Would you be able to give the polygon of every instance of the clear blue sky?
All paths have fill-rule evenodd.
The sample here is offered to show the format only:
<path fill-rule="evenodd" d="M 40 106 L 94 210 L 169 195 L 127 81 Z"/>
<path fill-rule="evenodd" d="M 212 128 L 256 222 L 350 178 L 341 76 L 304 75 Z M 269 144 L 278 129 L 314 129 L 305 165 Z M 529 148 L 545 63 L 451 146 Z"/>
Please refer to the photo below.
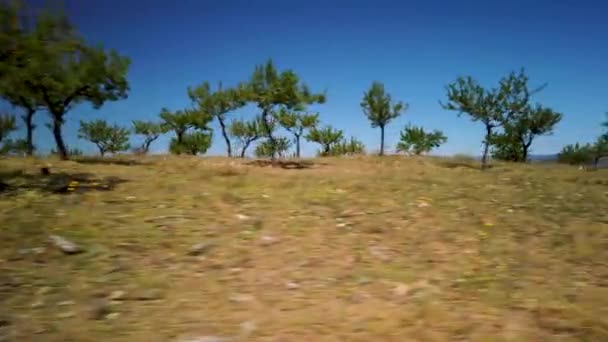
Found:
<path fill-rule="evenodd" d="M 485 85 L 492 86 L 504 75 L 523 66 L 527 69 L 533 85 L 548 82 L 548 87 L 535 99 L 565 114 L 552 136 L 538 139 L 532 147 L 535 154 L 554 153 L 567 143 L 590 141 L 601 132 L 600 124 L 608 107 L 608 21 L 608 2 L 583 0 L 443 1 L 430 0 L 420 1 L 322 0 L 302 1 L 276 0 L 86 0 L 66 0 L 68 14 L 87 39 L 118 50 L 132 59 L 130 73 L 131 91 L 128 100 L 107 104 L 97 111 L 84 104 L 68 114 L 65 135 L 67 142 L 93 152 L 94 146 L 75 137 L 79 119 L 102 118 L 125 125 L 134 119 L 156 119 L 160 108 L 180 109 L 190 105 L 185 88 L 207 81 L 233 85 L 248 78 L 255 65 L 271 57 L 279 68 L 293 68 L 313 90 L 328 90 L 328 103 L 317 107 L 323 123 L 333 125 L 362 140 L 370 151 L 379 148 L 379 131 L 370 127 L 359 106 L 362 94 L 374 79 L 382 81 L 393 97 L 411 104 L 409 110 L 387 127 L 387 145 L 391 150 L 398 140 L 399 130 L 408 122 L 430 129 L 442 129 L 449 139 L 448 143 L 437 150 L 436 154 L 479 153 L 483 127 L 440 107 L 438 101 L 445 99 L 445 85 L 460 75 L 472 75 Z M 48 129 L 40 124 L 35 137 L 38 145 L 44 151 L 54 146 Z M 216 132 L 210 154 L 224 154 L 225 147 L 215 123 Z M 230 116 L 249 118 L 256 114 L 255 108 L 247 107 Z M 155 151 L 165 150 L 170 135 L 152 144 Z M 313 154 L 317 146 L 305 142 L 303 152 Z M 46 112 L 37 116 L 39 123 L 47 121 Z"/>

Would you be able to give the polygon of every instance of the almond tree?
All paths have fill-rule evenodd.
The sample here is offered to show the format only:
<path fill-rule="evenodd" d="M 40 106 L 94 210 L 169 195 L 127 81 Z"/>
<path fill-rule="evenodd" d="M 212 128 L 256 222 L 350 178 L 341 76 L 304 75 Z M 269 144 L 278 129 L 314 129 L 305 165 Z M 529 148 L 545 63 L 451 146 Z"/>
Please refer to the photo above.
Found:
<path fill-rule="evenodd" d="M 207 126 L 212 119 L 212 116 L 206 113 L 201 112 L 197 110 L 191 109 L 178 110 L 173 112 L 166 108 L 162 108 L 159 116 L 163 121 L 160 127 L 165 131 L 174 131 L 175 137 L 171 142 L 170 149 L 173 153 L 180 154 L 183 152 L 187 152 L 188 149 L 179 148 L 184 142 L 184 138 L 188 131 L 192 129 L 209 132 L 212 130 Z"/>
<path fill-rule="evenodd" d="M 501 80 L 498 94 L 499 104 L 502 109 L 502 115 L 501 119 L 502 132 L 493 135 L 492 140 L 494 147 L 493 156 L 499 159 L 517 162 L 527 162 L 531 145 L 536 137 L 551 134 L 556 124 L 560 122 L 563 115 L 543 105 L 531 103 L 531 96 L 546 88 L 545 84 L 531 90 L 528 84 L 529 79 L 522 68 L 518 73 L 512 72 Z"/>
<path fill-rule="evenodd" d="M 198 110 L 208 114 L 217 119 L 220 125 L 222 135 L 226 143 L 228 157 L 232 156 L 232 146 L 227 129 L 226 117 L 227 113 L 233 111 L 246 105 L 246 90 L 244 86 L 240 85 L 235 88 L 229 88 L 223 89 L 221 82 L 216 91 L 212 91 L 208 82 L 204 82 L 203 84 L 194 88 L 188 88 L 188 94 L 192 101 L 198 106 Z"/>
<path fill-rule="evenodd" d="M 493 134 L 500 125 L 503 120 L 503 112 L 500 106 L 500 100 L 497 89 L 486 90 L 471 77 L 468 77 L 459 77 L 455 82 L 450 84 L 446 87 L 448 100 L 446 103 L 441 103 L 442 107 L 449 110 L 457 111 L 459 116 L 465 113 L 475 122 L 482 122 L 485 128 L 485 137 L 483 143 L 483 151 L 481 163 L 482 170 L 487 167 L 488 154 Z"/>
<path fill-rule="evenodd" d="M 447 141 L 447 137 L 439 130 L 435 130 L 432 132 L 426 132 L 422 127 L 407 125 L 400 133 L 400 140 L 397 146 L 397 151 L 409 152 L 418 155 L 429 152 L 433 149 L 438 147 Z"/>
<path fill-rule="evenodd" d="M 15 37 L 19 42 L 12 53 L 6 53 L 10 56 L 20 55 L 28 57 L 17 62 L 18 58 L 0 58 L 0 70 L 11 69 L 18 77 L 17 90 L 24 89 L 22 94 L 50 114 L 52 121 L 51 128 L 61 159 L 68 159 L 68 152 L 63 139 L 61 130 L 67 113 L 76 105 L 85 102 L 91 103 L 94 108 L 101 108 L 105 102 L 126 98 L 129 88 L 126 76 L 130 63 L 129 59 L 112 50 L 107 51 L 99 46 L 90 46 L 76 31 L 63 14 L 46 11 L 37 16 L 30 29 Z"/>
<path fill-rule="evenodd" d="M 149 152 L 149 150 L 151 143 L 158 139 L 161 134 L 166 133 L 166 127 L 159 123 L 148 121 L 144 121 L 136 120 L 132 122 L 134 127 L 134 133 L 143 136 L 144 140 L 141 147 L 141 150 L 144 154 Z"/>
<path fill-rule="evenodd" d="M 306 85 L 301 82 L 297 74 L 293 70 L 288 70 L 279 72 L 275 67 L 272 60 L 268 60 L 264 65 L 257 65 L 254 70 L 246 87 L 246 97 L 249 102 L 256 105 L 260 111 L 262 127 L 264 135 L 268 138 L 270 145 L 278 143 L 273 135 L 272 124 L 275 121 L 273 116 L 280 108 L 284 108 L 288 110 L 304 110 L 307 105 L 318 103 L 324 103 L 326 99 L 325 94 L 317 93 L 319 94 L 312 93 Z M 271 155 L 273 161 L 276 155 Z"/>
<path fill-rule="evenodd" d="M 127 150 L 130 147 L 129 142 L 129 130 L 115 124 L 110 126 L 105 120 L 94 120 L 88 122 L 84 121 L 80 121 L 80 125 L 78 137 L 89 141 L 95 144 L 99 150 L 101 156 L 103 157 L 107 152 L 114 153 Z"/>
<path fill-rule="evenodd" d="M 333 146 L 341 142 L 343 136 L 343 132 L 334 128 L 330 126 L 326 126 L 320 129 L 316 128 L 311 129 L 306 138 L 308 140 L 320 144 L 322 148 L 319 154 L 322 156 L 326 156 L 330 155 L 331 150 Z"/>
<path fill-rule="evenodd" d="M 379 82 L 375 81 L 365 93 L 361 105 L 364 113 L 370 122 L 373 128 L 380 128 L 381 134 L 381 138 L 380 155 L 384 155 L 385 131 L 386 125 L 399 116 L 408 108 L 408 104 L 399 101 L 393 104 L 391 95 L 386 92 L 383 84 Z"/>
<path fill-rule="evenodd" d="M 26 9 L 23 3 L 18 1 L 0 3 L 0 22 L 5 23 L 5 25 L 0 26 L 0 45 L 2 48 L 0 64 L 0 97 L 15 107 L 22 109 L 24 113 L 21 116 L 24 122 L 26 129 L 26 144 L 21 142 L 17 145 L 21 148 L 25 147 L 25 151 L 27 155 L 32 155 L 34 150 L 33 137 L 33 132 L 36 127 L 33 122 L 34 115 L 41 105 L 41 101 L 35 97 L 36 94 L 30 93 L 26 85 L 24 75 L 27 71 L 28 64 L 27 51 L 28 34 L 27 29 L 28 19 L 32 19 L 24 15 Z"/>
<path fill-rule="evenodd" d="M 314 128 L 319 123 L 319 114 L 311 114 L 289 111 L 283 108 L 275 115 L 279 124 L 293 135 L 296 149 L 296 157 L 300 159 L 300 141 L 305 131 L 305 130 Z"/>
<path fill-rule="evenodd" d="M 262 131 L 262 120 L 260 116 L 258 116 L 252 120 L 247 121 L 241 120 L 233 120 L 229 127 L 229 131 L 230 135 L 238 141 L 241 149 L 240 156 L 241 158 L 245 158 L 246 152 L 250 145 L 257 140 L 263 137 L 265 135 Z M 272 125 L 271 129 L 274 130 L 274 125 Z"/>

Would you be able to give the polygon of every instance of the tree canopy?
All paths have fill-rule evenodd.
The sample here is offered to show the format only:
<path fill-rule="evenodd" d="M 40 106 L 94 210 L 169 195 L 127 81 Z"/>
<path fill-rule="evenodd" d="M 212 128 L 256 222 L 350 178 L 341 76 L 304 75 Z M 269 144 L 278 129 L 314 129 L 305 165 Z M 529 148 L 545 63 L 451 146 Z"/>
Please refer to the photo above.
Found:
<path fill-rule="evenodd" d="M 482 168 L 486 166 L 490 147 L 494 147 L 493 154 L 495 158 L 522 162 L 527 161 L 530 148 L 535 138 L 542 135 L 550 134 L 555 126 L 562 119 L 562 114 L 540 104 L 531 104 L 531 96 L 545 88 L 546 84 L 532 90 L 528 83 L 529 79 L 522 68 L 519 72 L 512 72 L 500 79 L 498 88 L 485 89 L 470 76 L 460 78 L 446 87 L 448 101 L 441 104 L 443 108 L 450 110 L 457 111 L 459 115 L 465 113 L 475 122 L 482 122 L 485 127 L 485 137 L 483 143 Z"/>
<path fill-rule="evenodd" d="M 221 81 L 216 91 L 212 91 L 209 82 L 204 83 L 194 88 L 188 88 L 188 94 L 192 101 L 198 106 L 198 110 L 211 116 L 217 119 L 220 125 L 222 135 L 226 144 L 228 157 L 232 157 L 232 146 L 227 128 L 226 117 L 227 113 L 233 111 L 246 105 L 247 95 L 247 90 L 245 86 L 241 84 L 234 88 L 223 88 Z"/>
<path fill-rule="evenodd" d="M 257 140 L 264 136 L 262 125 L 262 120 L 261 116 L 257 116 L 251 120 L 233 120 L 229 128 L 230 135 L 237 140 L 240 147 L 241 148 L 240 157 L 244 158 L 247 150 L 252 143 Z M 274 124 L 271 124 L 271 130 L 274 130 Z"/>
<path fill-rule="evenodd" d="M 393 103 L 391 95 L 385 91 L 384 85 L 378 81 L 374 81 L 368 90 L 364 94 L 361 104 L 364 113 L 370 122 L 373 128 L 380 128 L 381 132 L 380 156 L 384 154 L 385 132 L 385 126 L 393 120 L 401 115 L 403 111 L 407 110 L 409 105 L 400 101 Z"/>
<path fill-rule="evenodd" d="M 330 126 L 326 126 L 322 128 L 315 128 L 311 129 L 306 137 L 306 139 L 310 141 L 315 142 L 321 145 L 321 150 L 319 155 L 324 156 L 330 155 L 331 150 L 333 146 L 341 141 L 343 137 L 343 132 L 334 128 Z"/>
<path fill-rule="evenodd" d="M 78 137 L 89 141 L 96 145 L 102 157 L 108 152 L 113 153 L 127 150 L 130 146 L 129 141 L 129 130 L 116 125 L 109 125 L 105 120 L 94 120 L 88 122 L 84 121 L 80 121 L 79 133 Z"/>
<path fill-rule="evenodd" d="M 306 109 L 306 106 L 316 103 L 324 103 L 326 99 L 325 93 L 315 93 L 311 92 L 307 85 L 301 82 L 297 74 L 291 70 L 287 70 L 279 72 L 275 67 L 272 60 L 268 60 L 265 64 L 256 66 L 246 86 L 246 97 L 249 103 L 253 103 L 257 106 L 261 113 L 261 121 L 264 134 L 268 139 L 270 144 L 277 143 L 273 135 L 273 131 L 271 125 L 275 120 L 273 116 L 279 108 L 284 108 L 290 110 L 301 111 Z M 274 159 L 274 155 L 270 157 Z"/>
<path fill-rule="evenodd" d="M 6 41 L 5 36 L 10 36 L 8 52 L 3 52 L 0 61 L 0 70 L 3 74 L 0 90 L 11 86 L 27 97 L 31 104 L 35 104 L 48 111 L 52 119 L 52 130 L 61 159 L 67 159 L 68 152 L 63 139 L 61 129 L 67 113 L 76 105 L 83 102 L 89 102 L 96 108 L 100 108 L 106 101 L 113 101 L 126 98 L 129 88 L 126 76 L 131 61 L 113 50 L 105 51 L 101 45 L 96 46 L 88 45 L 71 24 L 63 13 L 46 10 L 36 17 L 32 25 L 14 25 L 20 28 L 18 34 L 11 35 L 3 33 L 1 40 Z M 4 15 L 11 16 L 12 12 L 3 10 Z M 20 15 L 11 20 L 19 22 Z M 7 70 L 11 76 L 5 77 Z"/>
<path fill-rule="evenodd" d="M 416 155 L 430 152 L 431 150 L 440 146 L 447 141 L 447 137 L 439 130 L 435 130 L 431 132 L 426 132 L 422 127 L 407 125 L 400 133 L 400 140 L 397 146 L 397 151 L 412 153 Z"/>
<path fill-rule="evenodd" d="M 164 126 L 160 123 L 149 121 L 133 120 L 134 134 L 142 135 L 144 139 L 141 146 L 141 151 L 144 153 L 148 153 L 151 144 L 160 137 L 161 134 L 166 133 L 166 126 Z"/>
<path fill-rule="evenodd" d="M 278 123 L 294 136 L 294 141 L 296 148 L 296 157 L 300 159 L 301 149 L 300 141 L 305 130 L 315 128 L 319 121 L 319 114 L 303 113 L 294 111 L 290 111 L 284 108 L 281 108 L 276 115 Z"/>
<path fill-rule="evenodd" d="M 16 122 L 14 115 L 8 114 L 4 113 L 6 114 L 0 114 L 0 142 L 1 142 L 7 138 L 10 133 L 14 131 L 17 127 Z"/>

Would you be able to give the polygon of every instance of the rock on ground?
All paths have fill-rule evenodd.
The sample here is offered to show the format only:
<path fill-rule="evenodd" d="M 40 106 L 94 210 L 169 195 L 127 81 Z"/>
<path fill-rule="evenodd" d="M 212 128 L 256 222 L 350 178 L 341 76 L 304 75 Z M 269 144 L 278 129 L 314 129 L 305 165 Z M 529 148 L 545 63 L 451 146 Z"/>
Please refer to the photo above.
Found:
<path fill-rule="evenodd" d="M 76 244 L 58 235 L 51 235 L 49 238 L 51 243 L 59 249 L 64 253 L 67 254 L 75 254 L 83 252 L 82 248 Z"/>

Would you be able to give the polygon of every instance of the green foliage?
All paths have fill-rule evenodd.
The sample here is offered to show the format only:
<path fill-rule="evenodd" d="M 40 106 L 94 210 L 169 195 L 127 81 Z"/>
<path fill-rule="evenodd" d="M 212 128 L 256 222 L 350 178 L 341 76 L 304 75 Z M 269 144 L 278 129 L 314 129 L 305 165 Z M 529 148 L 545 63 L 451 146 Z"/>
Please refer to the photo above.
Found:
<path fill-rule="evenodd" d="M 247 150 L 250 144 L 264 136 L 262 125 L 262 120 L 261 116 L 258 116 L 252 120 L 247 121 L 241 120 L 233 120 L 229 128 L 230 135 L 238 141 L 238 144 L 241 148 L 240 158 L 244 158 Z M 274 123 L 270 125 L 271 130 L 274 130 Z"/>
<path fill-rule="evenodd" d="M 321 145 L 321 150 L 319 153 L 320 156 L 329 156 L 333 146 L 341 141 L 343 137 L 343 132 L 334 128 L 330 126 L 327 126 L 323 128 L 314 128 L 310 130 L 306 138 L 309 141 L 315 142 Z"/>
<path fill-rule="evenodd" d="M 443 108 L 448 110 L 457 111 L 459 116 L 465 113 L 475 122 L 479 121 L 484 124 L 486 131 L 485 138 L 483 142 L 484 147 L 482 159 L 482 168 L 486 168 L 489 149 L 494 129 L 499 126 L 502 121 L 502 112 L 500 108 L 500 101 L 496 89 L 486 90 L 471 77 L 460 77 L 454 82 L 446 86 L 448 102 L 441 104 Z"/>
<path fill-rule="evenodd" d="M 29 154 L 29 145 L 26 139 L 17 139 L 15 140 L 11 139 L 7 139 L 2 142 L 2 147 L 0 147 L 0 154 L 5 155 L 25 155 Z"/>
<path fill-rule="evenodd" d="M 363 143 L 359 140 L 353 137 L 348 140 L 344 140 L 344 139 L 339 142 L 335 144 L 331 145 L 330 149 L 327 155 L 332 156 L 352 155 L 363 154 L 365 153 L 365 147 Z"/>
<path fill-rule="evenodd" d="M 169 111 L 166 107 L 161 109 L 160 117 L 163 121 L 161 128 L 165 131 L 171 130 L 175 132 L 175 138 L 171 140 L 169 150 L 174 154 L 188 153 L 192 154 L 203 153 L 210 147 L 211 139 L 208 144 L 205 148 L 205 140 L 204 136 L 211 136 L 211 129 L 208 125 L 213 118 L 210 114 L 193 109 L 178 110 L 174 112 Z M 188 133 L 192 129 L 203 132 Z M 194 134 L 188 137 L 189 141 L 185 140 L 187 134 Z"/>
<path fill-rule="evenodd" d="M 314 128 L 319 122 L 319 114 L 311 114 L 289 111 L 282 107 L 275 116 L 279 124 L 292 134 L 294 137 L 294 141 L 296 145 L 296 157 L 300 158 L 300 141 L 305 130 Z"/>
<path fill-rule="evenodd" d="M 393 104 L 391 95 L 385 91 L 384 85 L 380 82 L 374 81 L 368 91 L 365 92 L 361 105 L 364 113 L 370 122 L 372 127 L 375 128 L 379 127 L 381 131 L 381 140 L 380 155 L 384 155 L 384 134 L 385 126 L 400 115 L 403 111 L 407 110 L 408 106 L 409 105 L 399 101 Z"/>
<path fill-rule="evenodd" d="M 284 108 L 291 111 L 301 111 L 305 110 L 307 105 L 318 103 L 324 103 L 326 99 L 325 94 L 318 94 L 312 93 L 308 87 L 302 83 L 296 73 L 291 70 L 279 72 L 275 67 L 272 60 L 268 60 L 264 65 L 257 65 L 254 70 L 246 87 L 246 94 L 245 98 L 250 102 L 255 104 L 261 110 L 261 118 L 262 128 L 265 136 L 269 139 L 271 144 L 275 144 L 271 122 L 274 121 L 272 115 L 277 112 L 277 109 Z M 270 157 L 274 159 L 275 155 Z"/>
<path fill-rule="evenodd" d="M 109 125 L 105 120 L 94 120 L 89 122 L 84 121 L 80 121 L 80 125 L 78 137 L 89 141 L 95 144 L 98 148 L 101 156 L 104 156 L 106 152 L 115 153 L 129 149 L 129 130 L 116 125 Z"/>
<path fill-rule="evenodd" d="M 407 125 L 400 133 L 400 140 L 397 146 L 397 151 L 411 153 L 418 155 L 429 152 L 433 149 L 438 147 L 447 141 L 447 137 L 439 130 L 435 130 L 432 132 L 427 132 L 421 127 Z"/>
<path fill-rule="evenodd" d="M 527 161 L 530 147 L 537 136 L 547 135 L 552 133 L 554 127 L 562 119 L 562 114 L 539 104 L 533 105 L 529 103 L 531 95 L 543 89 L 544 85 L 533 90 L 529 90 L 528 79 L 523 70 L 518 73 L 511 73 L 500 81 L 500 90 L 499 94 L 503 111 L 501 122 L 503 132 L 492 137 L 491 141 L 494 146 L 493 157 L 499 159 L 517 162 L 523 162 Z"/>
<path fill-rule="evenodd" d="M 465 113 L 474 121 L 479 121 L 483 123 L 486 130 L 482 163 L 482 167 L 486 166 L 490 146 L 493 146 L 493 154 L 495 158 L 522 162 L 527 160 L 530 147 L 537 136 L 551 134 L 554 127 L 561 119 L 562 115 L 551 109 L 538 104 L 532 105 L 530 101 L 531 96 L 543 89 L 544 85 L 535 89 L 530 89 L 525 72 L 522 68 L 518 73 L 512 72 L 500 80 L 498 88 L 485 89 L 470 77 L 462 77 L 447 86 L 448 103 L 441 105 L 446 109 L 456 111 L 460 114 Z M 497 131 L 500 127 L 502 131 Z"/>
<path fill-rule="evenodd" d="M 32 155 L 34 150 L 33 139 L 33 132 L 36 127 L 33 122 L 34 115 L 41 104 L 41 99 L 36 97 L 36 94 L 30 92 L 20 71 L 26 66 L 27 57 L 25 47 L 25 42 L 27 37 L 24 25 L 27 18 L 24 4 L 19 1 L 5 1 L 0 3 L 0 22 L 7 24 L 0 27 L 0 44 L 2 51 L 0 55 L 0 97 L 12 105 L 19 108 L 24 112 L 21 116 L 24 122 L 27 133 L 25 154 Z"/>
<path fill-rule="evenodd" d="M 177 140 L 181 141 L 183 135 L 190 129 L 195 129 L 209 131 L 212 129 L 208 126 L 213 117 L 206 113 L 191 109 L 178 110 L 174 112 L 169 111 L 167 108 L 162 108 L 159 116 L 164 121 L 161 125 L 162 129 L 166 131 L 171 130 L 175 132 Z"/>
<path fill-rule="evenodd" d="M 228 156 L 232 157 L 232 146 L 226 126 L 226 114 L 246 105 L 247 95 L 247 90 L 244 85 L 240 85 L 235 88 L 224 89 L 221 83 L 216 91 L 212 92 L 208 82 L 204 82 L 203 84 L 194 88 L 188 88 L 188 94 L 192 101 L 196 103 L 200 112 L 206 113 L 217 119 L 220 125 L 222 135 L 226 143 Z"/>
<path fill-rule="evenodd" d="M 255 156 L 259 158 L 267 157 L 272 158 L 277 155 L 281 158 L 290 147 L 292 142 L 286 137 L 276 137 L 273 144 L 270 139 L 267 139 L 258 144 L 255 149 Z"/>
<path fill-rule="evenodd" d="M 590 144 L 580 145 L 578 143 L 571 145 L 566 145 L 561 151 L 558 155 L 558 162 L 567 164 L 576 165 L 582 165 L 591 163 L 593 159 L 592 152 L 592 148 Z"/>
<path fill-rule="evenodd" d="M 142 135 L 144 139 L 143 144 L 142 142 L 141 150 L 144 154 L 148 153 L 151 143 L 158 139 L 161 134 L 166 133 L 166 128 L 162 124 L 149 121 L 144 121 L 136 120 L 132 122 L 134 129 L 135 134 Z"/>
<path fill-rule="evenodd" d="M 12 50 L 0 59 L 0 71 L 8 71 L 12 76 L 8 78 L 3 78 L 2 83 L 13 86 L 33 103 L 37 103 L 51 114 L 53 125 L 53 135 L 56 141 L 58 150 L 62 159 L 67 159 L 68 153 L 62 137 L 61 128 L 64 122 L 64 116 L 73 106 L 83 102 L 88 102 L 98 109 L 107 101 L 113 101 L 126 98 L 129 87 L 126 76 L 130 62 L 128 58 L 121 56 L 114 50 L 106 51 L 100 46 L 89 46 L 71 25 L 64 14 L 48 11 L 44 11 L 35 18 L 33 25 L 22 25 L 18 34 L 12 36 Z"/>
<path fill-rule="evenodd" d="M 1 142 L 12 132 L 17 129 L 15 117 L 13 115 L 9 114 L 0 114 L 0 142 Z"/>
<path fill-rule="evenodd" d="M 181 142 L 177 140 L 177 137 L 172 138 L 170 142 L 169 151 L 174 154 L 180 154 L 184 153 L 194 155 L 200 154 L 204 154 L 208 150 L 211 145 L 212 139 L 212 133 L 210 132 L 192 131 L 194 132 L 188 132 L 182 135 L 182 140 Z"/>

